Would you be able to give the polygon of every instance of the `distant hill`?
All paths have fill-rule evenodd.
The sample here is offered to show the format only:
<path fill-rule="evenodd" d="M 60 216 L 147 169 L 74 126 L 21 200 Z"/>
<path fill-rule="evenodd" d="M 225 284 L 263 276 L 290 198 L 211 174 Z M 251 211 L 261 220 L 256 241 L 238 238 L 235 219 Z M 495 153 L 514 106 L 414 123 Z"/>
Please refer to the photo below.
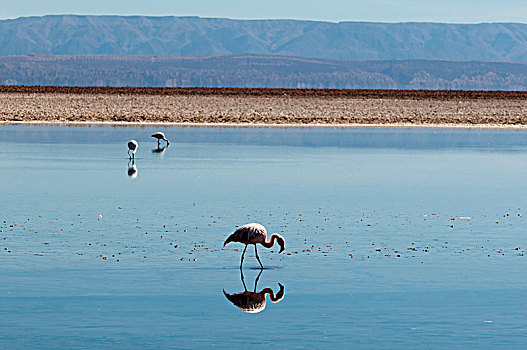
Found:
<path fill-rule="evenodd" d="M 152 55 L 201 56 L 223 54 L 245 54 L 276 55 L 345 60 L 387 60 L 402 59 L 508 61 L 527 62 L 527 24 L 506 23 L 458 24 L 430 23 L 386 23 L 344 22 L 338 23 L 290 20 L 238 20 L 190 17 L 144 17 L 55 15 L 57 16 L 29 17 L 0 21 L 0 56 L 23 55 L 31 53 L 61 55 Z"/>
<path fill-rule="evenodd" d="M 368 61 L 342 61 L 293 57 L 253 55 L 226 55 L 199 57 L 149 56 L 117 56 L 101 55 L 73 56 L 29 55 L 21 56 L 0 57 L 0 85 L 106 86 L 120 86 L 241 87 L 302 88 L 349 88 L 433 89 L 486 90 L 527 90 L 527 63 L 512 63 L 467 61 L 409 60 Z"/>

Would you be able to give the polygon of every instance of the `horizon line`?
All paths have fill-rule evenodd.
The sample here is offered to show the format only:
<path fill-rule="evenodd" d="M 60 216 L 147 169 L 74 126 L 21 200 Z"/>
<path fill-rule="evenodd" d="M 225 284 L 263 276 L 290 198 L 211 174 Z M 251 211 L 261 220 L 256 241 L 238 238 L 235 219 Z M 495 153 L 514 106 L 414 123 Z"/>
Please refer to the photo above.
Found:
<path fill-rule="evenodd" d="M 244 18 L 222 17 L 215 17 L 191 15 L 157 15 L 129 14 L 125 15 L 117 14 L 81 14 L 71 13 L 57 14 L 49 13 L 51 14 L 37 15 L 32 15 L 13 17 L 0 17 L 0 21 L 6 21 L 33 18 L 56 17 L 65 17 L 69 16 L 74 17 L 119 17 L 132 18 L 136 17 L 157 18 L 171 18 L 180 19 L 185 18 L 206 19 L 214 19 L 238 21 L 288 21 L 311 22 L 330 23 L 334 24 L 353 23 L 387 24 L 441 24 L 464 25 L 493 24 L 527 24 L 527 22 L 503 21 L 469 21 L 463 22 L 431 21 L 417 21 L 413 20 L 403 21 L 385 21 L 363 20 L 350 20 L 336 21 L 317 19 L 283 18 Z"/>

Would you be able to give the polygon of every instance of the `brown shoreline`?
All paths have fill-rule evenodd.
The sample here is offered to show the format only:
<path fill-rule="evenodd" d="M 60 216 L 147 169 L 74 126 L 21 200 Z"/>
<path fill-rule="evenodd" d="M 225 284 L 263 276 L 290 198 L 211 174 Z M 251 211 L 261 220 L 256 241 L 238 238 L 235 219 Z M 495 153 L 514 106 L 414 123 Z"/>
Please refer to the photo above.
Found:
<path fill-rule="evenodd" d="M 97 122 L 120 123 L 162 123 L 222 125 L 287 125 L 396 126 L 501 126 L 527 126 L 527 92 L 519 91 L 384 90 L 279 89 L 233 88 L 155 88 L 0 86 L 0 122 L 21 122 L 84 123 Z"/>

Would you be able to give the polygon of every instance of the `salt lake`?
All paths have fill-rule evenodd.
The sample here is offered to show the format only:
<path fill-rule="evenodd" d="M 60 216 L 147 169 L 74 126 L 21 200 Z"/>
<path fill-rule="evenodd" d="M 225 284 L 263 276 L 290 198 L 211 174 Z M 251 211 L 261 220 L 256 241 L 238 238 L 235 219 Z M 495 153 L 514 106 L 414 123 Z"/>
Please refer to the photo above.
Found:
<path fill-rule="evenodd" d="M 508 129 L 364 128 L 235 128 L 160 126 L 130 127 L 96 126 L 5 125 L 0 126 L 0 342 L 1 348 L 206 348 L 276 347 L 281 348 L 504 348 L 524 348 L 527 340 L 527 219 L 527 131 Z M 222 246 L 224 240 L 237 226 L 256 221 L 285 237 L 287 250 L 258 248 L 265 270 L 261 271 L 252 249 L 247 249 L 242 276 L 239 265 L 243 244 Z M 268 300 L 259 313 L 247 313 L 225 296 L 246 292 L 246 298 L 255 297 L 266 288 L 281 294 L 276 303 Z M 161 129 L 172 142 L 166 149 L 159 148 L 150 135 Z M 128 159 L 126 142 L 134 138 L 140 143 L 133 165 Z"/>

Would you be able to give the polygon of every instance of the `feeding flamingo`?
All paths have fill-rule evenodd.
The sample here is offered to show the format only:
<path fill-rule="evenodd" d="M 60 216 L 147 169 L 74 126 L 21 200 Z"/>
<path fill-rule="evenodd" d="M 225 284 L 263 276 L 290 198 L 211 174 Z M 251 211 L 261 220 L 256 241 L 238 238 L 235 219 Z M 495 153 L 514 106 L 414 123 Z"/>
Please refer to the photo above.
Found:
<path fill-rule="evenodd" d="M 267 235 L 267 231 L 263 225 L 255 223 L 250 223 L 239 228 L 224 241 L 224 247 L 231 242 L 239 242 L 245 244 L 245 248 L 242 254 L 240 268 L 241 270 L 243 263 L 244 255 L 249 244 L 254 244 L 256 257 L 262 269 L 264 268 L 259 258 L 256 245 L 258 243 L 267 248 L 270 248 L 274 245 L 275 239 L 281 248 L 279 252 L 280 254 L 285 248 L 285 239 L 280 235 L 275 233 L 271 235 L 270 240 L 266 243 Z"/>
<path fill-rule="evenodd" d="M 128 151 L 129 159 L 135 159 L 135 153 L 137 150 L 138 146 L 138 142 L 134 140 L 130 140 L 128 143 Z M 130 150 L 132 153 L 132 155 L 130 155 Z"/>
<path fill-rule="evenodd" d="M 162 140 L 166 141 L 167 147 L 170 143 L 168 139 L 167 140 L 163 132 L 157 132 L 151 135 L 151 137 L 153 137 L 157 139 L 158 145 L 159 147 L 160 140 Z"/>
<path fill-rule="evenodd" d="M 245 284 L 242 269 L 241 272 L 241 277 L 244 288 L 244 292 L 234 294 L 230 294 L 223 290 L 225 297 L 233 304 L 238 307 L 241 311 L 249 313 L 258 313 L 264 310 L 266 306 L 266 295 L 269 294 L 270 302 L 276 303 L 280 302 L 284 298 L 285 292 L 283 284 L 278 283 L 280 288 L 276 295 L 271 288 L 263 288 L 260 292 L 256 292 L 257 284 L 263 269 L 262 269 L 256 279 L 253 292 L 248 291 Z"/>

